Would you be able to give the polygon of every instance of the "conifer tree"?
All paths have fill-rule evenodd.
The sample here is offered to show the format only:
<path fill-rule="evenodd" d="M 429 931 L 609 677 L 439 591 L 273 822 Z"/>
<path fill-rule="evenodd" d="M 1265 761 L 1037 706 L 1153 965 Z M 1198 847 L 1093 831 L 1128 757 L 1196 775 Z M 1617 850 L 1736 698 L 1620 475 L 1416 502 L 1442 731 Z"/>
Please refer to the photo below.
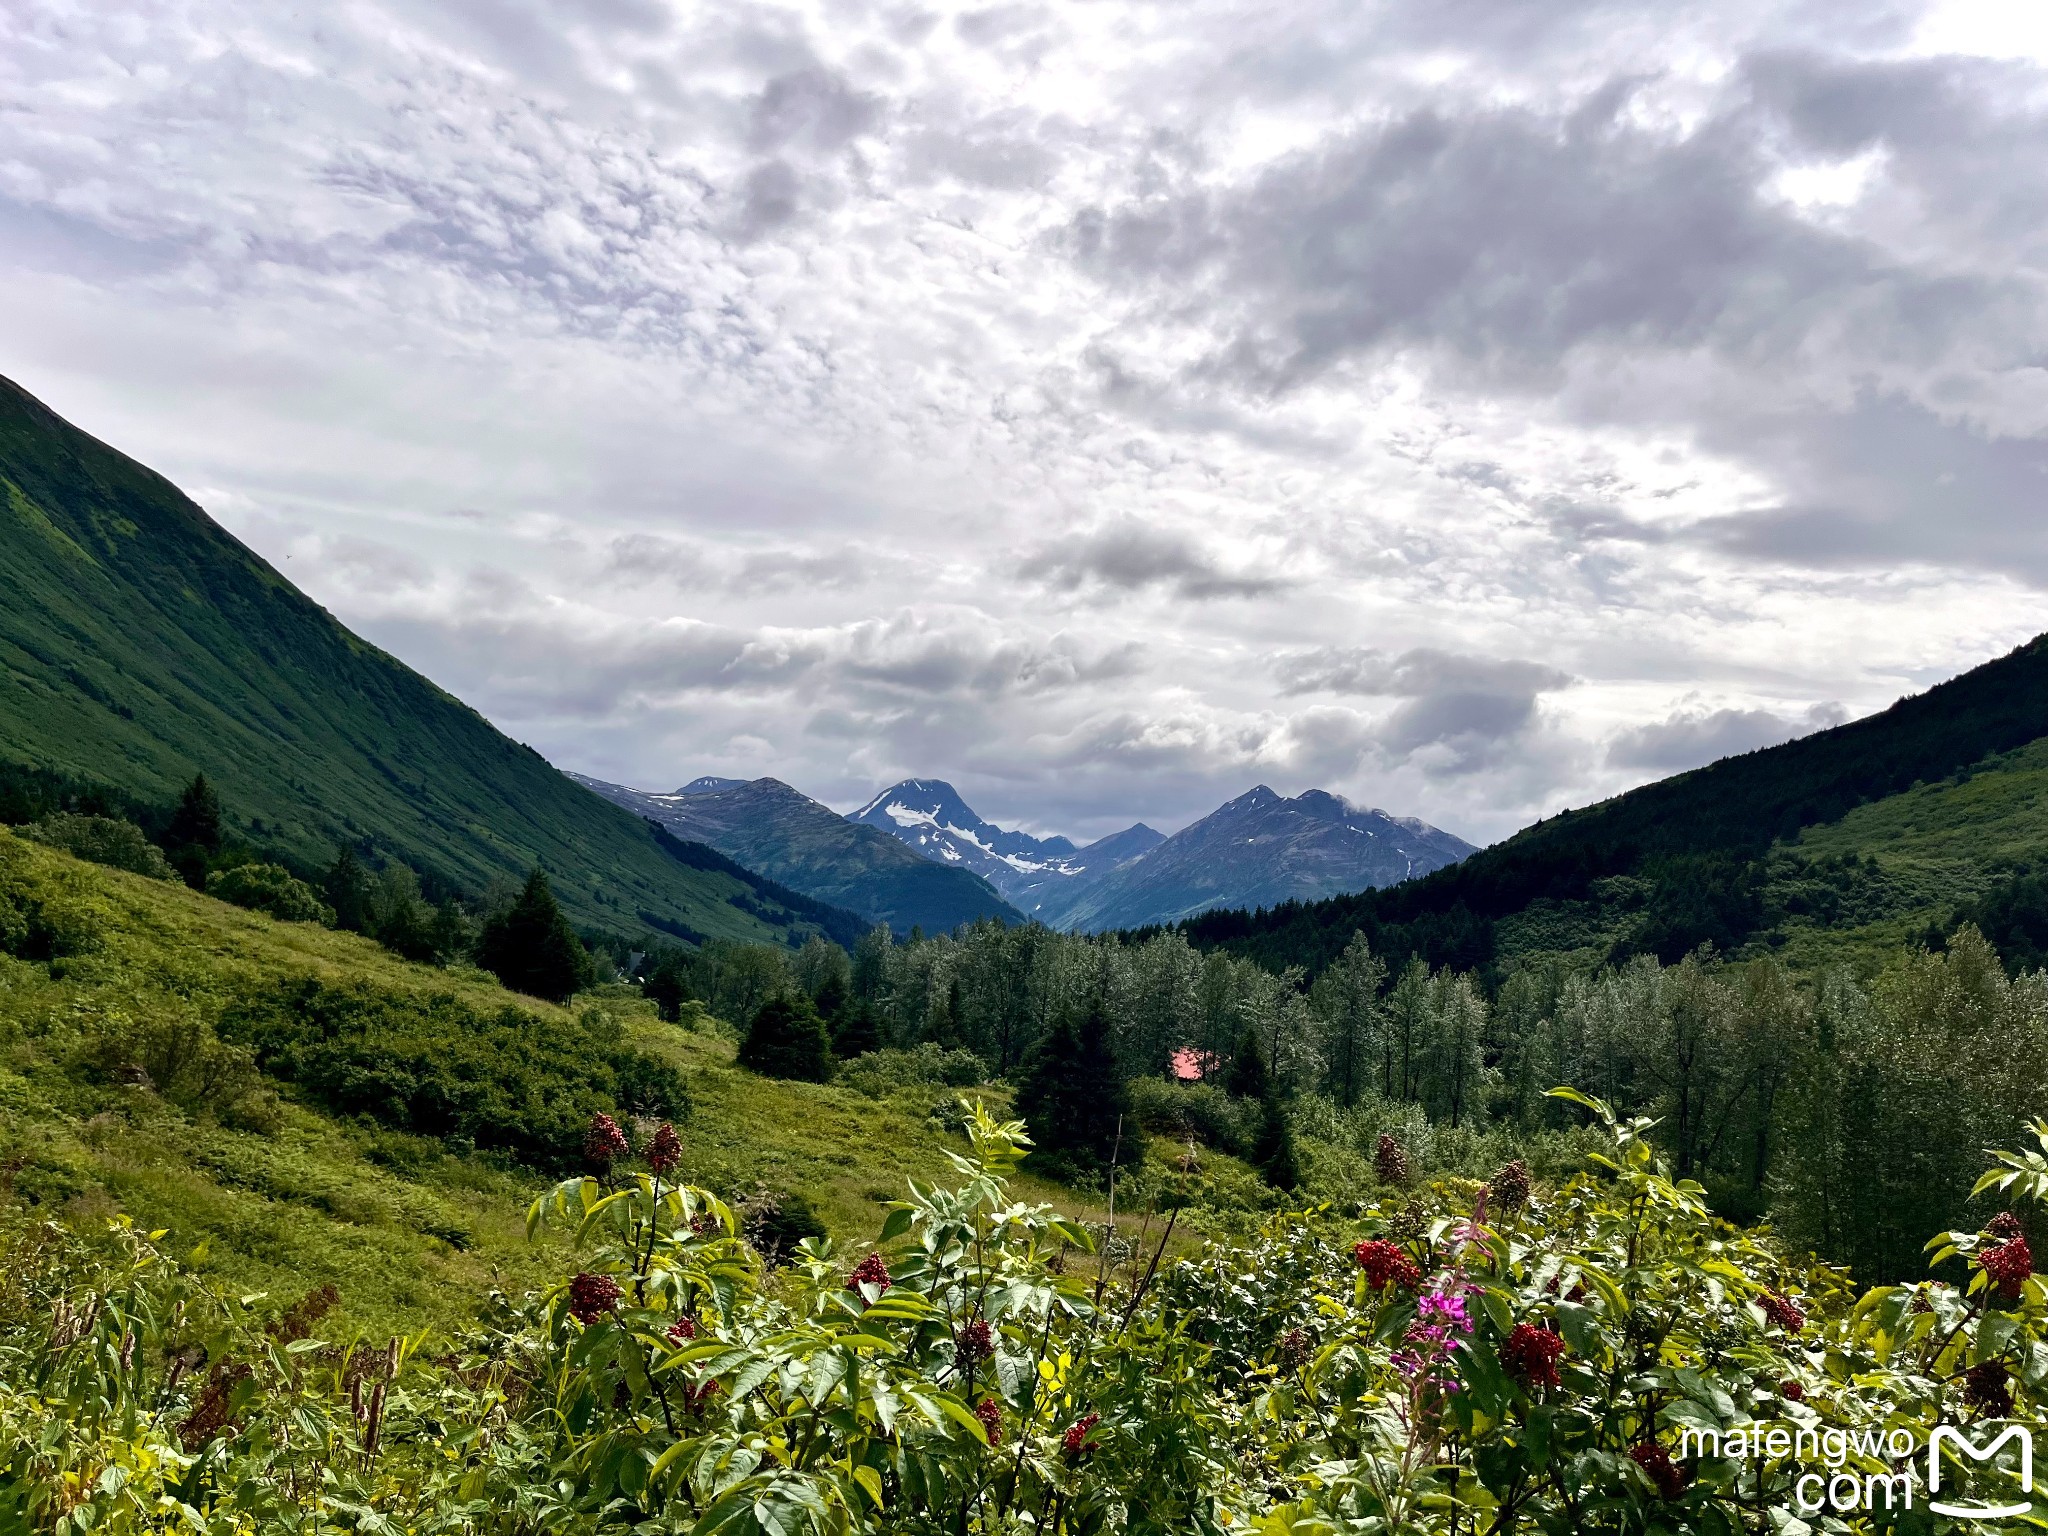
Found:
<path fill-rule="evenodd" d="M 186 787 L 167 827 L 164 841 L 171 863 L 194 889 L 203 889 L 208 875 L 225 842 L 222 807 L 217 795 L 202 772 Z"/>
<path fill-rule="evenodd" d="M 881 1049 L 880 1032 L 874 1009 L 864 998 L 854 998 L 842 1009 L 834 1023 L 832 1031 L 832 1050 L 839 1059 L 846 1060 Z"/>
<path fill-rule="evenodd" d="M 323 896 L 335 914 L 335 926 L 346 931 L 367 932 L 373 924 L 374 881 L 357 856 L 353 847 L 344 845 L 323 883 Z"/>
<path fill-rule="evenodd" d="M 1298 1157 L 1290 1124 L 1278 1088 L 1266 1068 L 1256 1031 L 1247 1027 L 1239 1042 L 1226 1084 L 1227 1092 L 1255 1107 L 1256 1122 L 1246 1156 L 1268 1182 L 1281 1189 L 1294 1189 L 1301 1183 Z"/>
<path fill-rule="evenodd" d="M 1016 1101 L 1039 1148 L 1090 1172 L 1106 1168 L 1113 1158 L 1128 1166 L 1140 1157 L 1138 1130 L 1127 1086 L 1114 1054 L 1106 1006 L 1098 993 L 1078 1024 L 1063 1018 L 1041 1042 Z"/>
<path fill-rule="evenodd" d="M 513 907 L 487 921 L 477 943 L 477 962 L 495 974 L 509 988 L 554 1002 L 563 1002 L 588 981 L 591 963 L 584 946 L 559 909 L 544 872 L 535 868 Z"/>
<path fill-rule="evenodd" d="M 737 1053 L 739 1064 L 764 1076 L 824 1083 L 831 1077 L 834 1063 L 825 1025 L 809 999 L 799 994 L 781 993 L 766 1000 L 755 1013 Z"/>

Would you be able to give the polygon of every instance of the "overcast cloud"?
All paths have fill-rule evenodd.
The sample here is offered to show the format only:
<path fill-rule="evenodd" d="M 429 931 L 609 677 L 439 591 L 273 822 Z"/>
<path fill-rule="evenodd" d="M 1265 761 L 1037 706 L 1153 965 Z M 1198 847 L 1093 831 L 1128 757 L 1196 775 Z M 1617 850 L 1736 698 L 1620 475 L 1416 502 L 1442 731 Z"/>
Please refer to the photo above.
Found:
<path fill-rule="evenodd" d="M 991 818 L 1086 838 L 1141 818 L 1170 829 L 1261 780 L 1289 794 L 1317 784 L 1486 842 L 1564 806 L 1871 711 L 2048 629 L 2048 20 L 1993 0 L 1462 0 L 1001 4 L 410 0 L 289 9 L 245 0 L 17 1 L 0 12 L 0 372 L 174 479 L 318 600 L 565 767 L 658 789 L 704 774 L 777 775 L 844 809 L 905 774 L 950 777 Z"/>

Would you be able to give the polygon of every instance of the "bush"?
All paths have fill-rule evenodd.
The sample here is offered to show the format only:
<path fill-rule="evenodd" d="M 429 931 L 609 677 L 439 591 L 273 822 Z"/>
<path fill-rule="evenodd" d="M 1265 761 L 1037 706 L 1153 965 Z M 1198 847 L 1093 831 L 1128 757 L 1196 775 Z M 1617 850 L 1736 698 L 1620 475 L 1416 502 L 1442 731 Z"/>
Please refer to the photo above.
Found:
<path fill-rule="evenodd" d="M 289 871 L 275 864 L 246 864 L 208 875 L 205 886 L 207 895 L 286 921 L 311 922 L 332 922 L 333 914 L 310 886 L 291 875 Z"/>
<path fill-rule="evenodd" d="M 967 1050 L 946 1051 L 929 1041 L 909 1050 L 887 1050 L 867 1052 L 840 1066 L 838 1081 L 869 1097 L 879 1099 L 906 1089 L 933 1087 L 972 1087 L 988 1081 L 988 1068 L 979 1056 Z"/>
<path fill-rule="evenodd" d="M 830 1079 L 835 1065 L 823 1021 L 806 997 L 783 995 L 769 998 L 755 1013 L 737 1054 L 739 1064 L 764 1076 L 822 1083 Z"/>
<path fill-rule="evenodd" d="M 173 881 L 180 878 L 159 848 L 148 840 L 136 824 L 117 818 L 56 813 L 22 829 L 20 835 L 88 861 L 160 880 Z"/>
<path fill-rule="evenodd" d="M 536 1166 L 562 1168 L 580 1163 L 585 1130 L 593 1113 L 636 1113 L 674 1119 L 688 1113 L 688 1093 L 676 1069 L 623 1044 L 615 1020 L 592 1008 L 573 1021 L 546 1018 L 511 1007 L 486 1013 L 445 992 L 422 996 L 305 978 L 231 1006 L 219 1025 L 224 1038 L 251 1046 L 262 1070 L 293 1084 L 337 1114 L 363 1116 L 390 1129 L 503 1152 Z"/>
<path fill-rule="evenodd" d="M 1129 1085 L 1134 1114 L 1144 1130 L 1181 1143 L 1192 1138 L 1209 1147 L 1237 1155 L 1248 1143 L 1252 1131 L 1243 1107 L 1212 1083 L 1175 1084 L 1152 1076 L 1133 1080 Z"/>
<path fill-rule="evenodd" d="M 190 1113 L 210 1115 L 240 1129 L 273 1132 L 282 1121 L 275 1095 L 264 1081 L 249 1047 L 223 1042 L 201 1013 L 189 1003 L 162 1001 L 140 1016 L 112 1010 L 94 1020 L 86 1035 L 79 1064 L 88 1075 L 101 1081 L 153 1092 Z"/>

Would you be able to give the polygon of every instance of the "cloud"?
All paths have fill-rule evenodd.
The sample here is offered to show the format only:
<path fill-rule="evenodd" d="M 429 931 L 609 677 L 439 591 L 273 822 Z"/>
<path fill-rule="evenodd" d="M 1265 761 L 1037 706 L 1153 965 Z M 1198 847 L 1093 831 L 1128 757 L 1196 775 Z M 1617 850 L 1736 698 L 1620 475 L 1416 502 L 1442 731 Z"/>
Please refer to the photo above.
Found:
<path fill-rule="evenodd" d="M 1069 592 L 1092 584 L 1127 591 L 1159 586 L 1187 599 L 1247 598 L 1271 595 L 1289 584 L 1281 577 L 1250 568 L 1232 569 L 1188 535 L 1132 519 L 1122 519 L 1075 537 L 1044 545 L 1023 559 L 1016 569 L 1019 575 Z"/>
<path fill-rule="evenodd" d="M 1709 710 L 1698 705 L 1679 710 L 1661 721 L 1625 730 L 1614 737 L 1607 749 L 1608 764 L 1619 768 L 1679 772 L 1783 742 L 1846 722 L 1847 713 L 1838 702 L 1813 705 L 1797 718 L 1788 718 L 1764 708 Z"/>

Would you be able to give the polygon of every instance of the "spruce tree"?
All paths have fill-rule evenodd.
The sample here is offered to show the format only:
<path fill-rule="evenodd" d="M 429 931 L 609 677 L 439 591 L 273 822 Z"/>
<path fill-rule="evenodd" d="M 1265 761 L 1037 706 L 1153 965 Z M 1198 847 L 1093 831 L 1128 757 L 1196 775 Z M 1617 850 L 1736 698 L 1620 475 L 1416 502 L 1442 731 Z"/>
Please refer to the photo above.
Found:
<path fill-rule="evenodd" d="M 556 903 L 544 872 L 535 868 L 513 907 L 487 921 L 477 943 L 477 963 L 496 974 L 506 987 L 554 1002 L 565 1001 L 587 982 L 591 969 L 587 951 Z"/>
<path fill-rule="evenodd" d="M 1280 1189 L 1294 1189 L 1301 1183 L 1298 1158 L 1290 1124 L 1277 1087 L 1268 1072 L 1255 1030 L 1247 1028 L 1238 1044 L 1226 1085 L 1232 1096 L 1252 1104 L 1256 1118 L 1246 1157 L 1268 1182 Z"/>
<path fill-rule="evenodd" d="M 841 1011 L 832 1028 L 832 1050 L 839 1059 L 846 1060 L 881 1049 L 880 1031 L 874 1010 L 866 1000 L 855 997 Z"/>
<path fill-rule="evenodd" d="M 740 1045 L 737 1058 L 740 1065 L 765 1076 L 815 1082 L 828 1081 L 835 1065 L 823 1021 L 809 999 L 799 994 L 779 994 L 768 999 L 757 1010 Z"/>
<path fill-rule="evenodd" d="M 374 880 L 357 857 L 354 848 L 344 845 L 323 883 L 323 898 L 335 913 L 335 926 L 346 931 L 367 932 L 373 924 Z"/>
<path fill-rule="evenodd" d="M 223 815 L 219 799 L 202 772 L 186 787 L 168 824 L 164 841 L 170 861 L 189 885 L 201 890 L 225 842 Z"/>
<path fill-rule="evenodd" d="M 1016 1099 L 1038 1148 L 1087 1172 L 1101 1171 L 1114 1159 L 1127 1166 L 1141 1159 L 1140 1138 L 1126 1082 L 1114 1056 L 1106 1007 L 1098 995 L 1078 1024 L 1063 1018 L 1041 1042 Z"/>

